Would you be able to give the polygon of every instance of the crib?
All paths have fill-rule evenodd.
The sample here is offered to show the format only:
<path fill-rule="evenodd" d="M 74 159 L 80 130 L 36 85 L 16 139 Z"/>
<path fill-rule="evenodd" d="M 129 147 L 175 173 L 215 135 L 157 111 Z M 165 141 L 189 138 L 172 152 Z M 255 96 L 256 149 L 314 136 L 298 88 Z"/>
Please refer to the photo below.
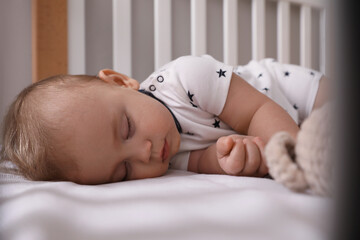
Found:
<path fill-rule="evenodd" d="M 92 186 L 86 186 L 68 182 L 34 182 L 6 173 L 0 173 L 1 192 L 0 199 L 0 231 L 3 239 L 17 240 L 22 239 L 34 240 L 51 239 L 266 239 L 309 239 L 313 240 L 328 239 L 332 233 L 331 227 L 333 216 L 331 199 L 293 192 L 271 179 L 200 174 L 175 170 L 169 170 L 164 177 Z M 232 65 L 246 64 L 250 59 L 275 58 L 282 63 L 292 63 L 315 69 L 327 74 L 331 72 L 331 45 L 329 29 L 331 24 L 331 5 L 325 0 L 127 0 L 106 1 L 110 9 L 111 26 L 103 26 L 112 35 L 106 47 L 112 52 L 106 56 L 107 67 L 134 77 L 140 81 L 164 64 L 181 55 L 197 55 L 210 54 L 219 60 Z M 86 13 L 88 0 L 32 0 L 33 46 L 33 83 L 54 74 L 68 73 L 73 74 L 97 74 L 89 65 L 87 23 L 89 17 Z M 136 16 L 145 12 L 149 14 L 142 23 Z M 271 30 L 266 29 L 273 22 Z"/>
<path fill-rule="evenodd" d="M 105 2 L 109 9 L 107 21 L 108 26 L 101 26 L 109 30 L 101 32 L 109 35 L 110 39 L 103 43 L 109 45 L 107 51 L 108 67 L 133 77 L 141 81 L 147 77 L 150 73 L 164 64 L 182 55 L 196 55 L 209 54 L 221 61 L 234 66 L 247 63 L 251 59 L 258 60 L 267 57 L 272 57 L 283 63 L 292 63 L 315 69 L 329 75 L 331 67 L 331 50 L 332 46 L 331 35 L 331 13 L 328 7 L 329 3 L 325 0 L 251 0 L 182 0 L 178 1 L 164 0 L 145 1 L 137 0 L 115 0 Z M 82 74 L 86 73 L 86 66 L 90 60 L 86 53 L 92 50 L 87 47 L 89 40 L 85 38 L 95 36 L 87 34 L 85 30 L 91 28 L 91 23 L 87 23 L 85 19 L 91 19 L 86 12 L 86 1 L 82 0 L 74 1 L 44 1 L 38 0 L 33 2 L 33 81 L 37 81 L 47 76 L 61 73 Z M 145 14 L 148 16 L 142 19 L 136 16 Z M 48 23 L 51 27 L 43 27 Z"/>

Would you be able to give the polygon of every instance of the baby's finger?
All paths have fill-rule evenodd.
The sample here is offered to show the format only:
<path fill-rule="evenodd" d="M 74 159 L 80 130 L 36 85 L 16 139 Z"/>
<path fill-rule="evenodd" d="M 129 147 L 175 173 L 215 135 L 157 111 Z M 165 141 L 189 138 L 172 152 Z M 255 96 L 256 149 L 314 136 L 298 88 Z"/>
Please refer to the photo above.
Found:
<path fill-rule="evenodd" d="M 223 136 L 225 137 L 220 137 L 217 141 L 216 146 L 217 158 L 219 159 L 227 155 L 229 155 L 233 147 L 234 143 L 231 137 Z"/>
<path fill-rule="evenodd" d="M 222 169 L 228 174 L 233 175 L 237 175 L 241 172 L 242 172 L 245 165 L 245 159 L 246 155 L 245 151 L 245 147 L 242 141 L 242 139 L 239 139 L 235 141 L 234 145 L 230 154 L 227 158 L 226 167 Z"/>
<path fill-rule="evenodd" d="M 263 140 L 259 137 L 256 137 L 251 140 L 258 146 L 258 147 L 263 158 L 264 155 L 265 156 L 264 150 L 265 148 L 265 144 Z"/>
<path fill-rule="evenodd" d="M 260 166 L 261 162 L 261 155 L 259 150 L 256 144 L 248 139 L 244 139 L 243 141 L 245 145 L 246 153 L 246 163 L 242 173 L 242 175 L 247 176 L 254 176 L 255 174 L 258 170 Z"/>
<path fill-rule="evenodd" d="M 261 155 L 261 159 L 262 159 L 260 166 L 258 170 L 258 176 L 264 176 L 268 173 L 268 169 L 266 161 L 265 153 L 264 148 L 265 150 L 265 144 L 262 140 L 261 138 L 257 137 L 253 139 L 253 140 L 258 147 L 260 151 Z"/>

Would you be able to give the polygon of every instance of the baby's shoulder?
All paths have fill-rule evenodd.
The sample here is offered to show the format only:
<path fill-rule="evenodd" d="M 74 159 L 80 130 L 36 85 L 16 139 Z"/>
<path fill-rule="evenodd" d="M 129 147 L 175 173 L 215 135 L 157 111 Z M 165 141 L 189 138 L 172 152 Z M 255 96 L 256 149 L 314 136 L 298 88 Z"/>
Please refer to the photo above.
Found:
<path fill-rule="evenodd" d="M 179 57 L 173 61 L 174 65 L 177 66 L 181 66 L 185 68 L 193 68 L 205 65 L 213 64 L 217 62 L 217 60 L 211 56 L 209 55 L 194 56 L 192 55 L 185 55 L 187 56 L 183 56 Z"/>
<path fill-rule="evenodd" d="M 188 91 L 190 89 L 195 89 L 200 88 L 197 86 L 203 86 L 208 84 L 212 84 L 220 79 L 224 78 L 227 79 L 227 75 L 232 71 L 231 67 L 223 63 L 218 61 L 209 55 L 196 56 L 186 55 L 177 58 L 161 67 L 152 73 L 141 85 L 144 86 L 151 87 L 151 89 L 161 89 L 166 87 L 166 89 L 177 90 L 179 89 Z"/>

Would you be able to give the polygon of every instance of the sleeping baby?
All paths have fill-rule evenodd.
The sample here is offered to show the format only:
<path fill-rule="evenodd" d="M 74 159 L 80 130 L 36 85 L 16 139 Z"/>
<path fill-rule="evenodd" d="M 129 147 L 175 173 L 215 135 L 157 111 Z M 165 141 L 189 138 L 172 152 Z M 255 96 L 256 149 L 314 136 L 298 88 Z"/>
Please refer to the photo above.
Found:
<path fill-rule="evenodd" d="M 181 57 L 161 67 L 140 84 L 134 79 L 109 69 L 101 70 L 97 76 L 79 75 L 60 75 L 51 77 L 30 85 L 20 93 L 10 107 L 3 125 L 3 134 L 2 161 L 8 160 L 15 164 L 17 172 L 32 180 L 63 181 L 71 181 L 81 184 L 99 184 L 162 176 L 169 168 L 180 169 L 200 173 L 263 177 L 268 171 L 264 154 L 264 147 L 272 135 L 279 131 L 287 131 L 295 138 L 299 130 L 299 126 L 312 110 L 321 106 L 327 98 L 327 81 L 321 73 L 295 65 L 281 64 L 272 59 L 266 59 L 259 61 L 250 61 L 247 65 L 234 67 L 218 61 L 207 55 L 199 57 L 191 56 Z"/>

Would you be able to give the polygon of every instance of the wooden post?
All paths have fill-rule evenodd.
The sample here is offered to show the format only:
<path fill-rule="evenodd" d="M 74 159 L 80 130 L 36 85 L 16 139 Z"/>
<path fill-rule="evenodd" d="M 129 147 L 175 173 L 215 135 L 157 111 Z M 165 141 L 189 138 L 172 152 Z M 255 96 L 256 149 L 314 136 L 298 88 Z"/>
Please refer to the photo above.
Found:
<path fill-rule="evenodd" d="M 67 74 L 67 5 L 67 0 L 32 0 L 32 81 L 35 82 L 47 77 L 58 74 Z"/>

